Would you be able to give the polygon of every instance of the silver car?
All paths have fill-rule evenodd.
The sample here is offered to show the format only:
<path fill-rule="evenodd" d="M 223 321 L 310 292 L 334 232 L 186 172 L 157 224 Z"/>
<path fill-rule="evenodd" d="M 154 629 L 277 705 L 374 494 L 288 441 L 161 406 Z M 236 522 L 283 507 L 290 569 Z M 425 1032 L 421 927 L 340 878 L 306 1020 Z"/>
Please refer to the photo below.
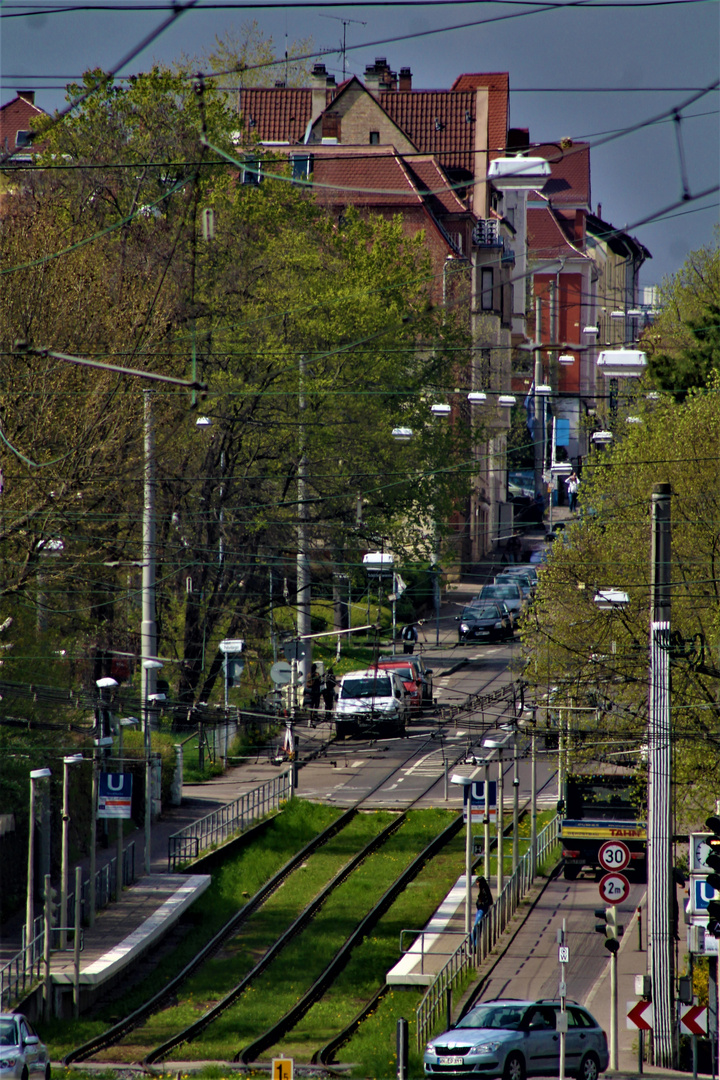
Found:
<path fill-rule="evenodd" d="M 17 1078 L 17 1080 L 32 1080 L 37 1077 L 43 1080 L 50 1080 L 51 1070 L 47 1049 L 33 1029 L 30 1023 L 22 1014 L 0 1014 L 0 1080 L 6 1078 Z"/>
<path fill-rule="evenodd" d="M 560 1034 L 555 1025 L 561 1006 L 557 1000 L 529 1001 L 525 1000 L 498 999 L 477 1005 L 460 1020 L 455 1028 L 435 1037 L 427 1044 L 424 1055 L 425 1076 L 467 1076 L 502 1077 L 506 1080 L 523 1080 L 530 1076 L 557 1076 L 559 1071 Z M 582 1080 L 596 1080 L 608 1067 L 609 1058 L 605 1033 L 587 1010 L 574 1003 L 567 1003 L 566 1071 Z"/>

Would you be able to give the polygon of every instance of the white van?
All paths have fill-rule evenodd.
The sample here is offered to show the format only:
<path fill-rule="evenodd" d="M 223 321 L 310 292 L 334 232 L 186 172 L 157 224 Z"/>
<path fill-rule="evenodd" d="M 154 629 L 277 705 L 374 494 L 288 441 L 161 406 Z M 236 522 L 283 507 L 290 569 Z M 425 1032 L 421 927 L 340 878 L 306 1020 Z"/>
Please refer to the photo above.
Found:
<path fill-rule="evenodd" d="M 404 735 L 409 712 L 408 696 L 402 681 L 395 672 L 373 668 L 347 673 L 341 677 L 335 711 L 335 731 L 338 738 L 360 733 L 372 734 L 389 733 Z"/>

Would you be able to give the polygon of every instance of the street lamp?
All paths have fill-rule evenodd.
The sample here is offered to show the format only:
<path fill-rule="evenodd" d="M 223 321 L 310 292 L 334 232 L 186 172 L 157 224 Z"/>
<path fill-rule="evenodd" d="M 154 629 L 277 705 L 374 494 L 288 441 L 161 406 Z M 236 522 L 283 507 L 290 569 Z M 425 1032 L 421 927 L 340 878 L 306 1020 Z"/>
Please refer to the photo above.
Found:
<path fill-rule="evenodd" d="M 551 168 L 549 163 L 544 157 L 527 157 L 518 156 L 505 158 L 495 158 L 488 167 L 487 176 L 495 188 L 501 191 L 527 191 L 538 190 L 542 188 L 551 175 Z"/>
<path fill-rule="evenodd" d="M 431 405 L 430 410 L 431 414 L 438 417 L 448 417 L 451 413 L 451 405 L 444 403 L 440 403 Z"/>
<path fill-rule="evenodd" d="M 412 440 L 414 434 L 412 429 L 407 427 L 397 427 L 392 430 L 392 437 L 399 442 L 408 442 Z"/>
<path fill-rule="evenodd" d="M 497 892 L 499 896 L 502 891 L 504 883 L 504 784 L 503 761 L 503 750 L 509 743 L 510 735 L 492 736 L 483 739 L 483 747 L 492 750 L 497 750 L 498 759 L 497 810 Z"/>
<path fill-rule="evenodd" d="M 144 857 L 144 867 L 146 876 L 150 874 L 151 858 L 151 831 L 152 797 L 151 748 L 150 717 L 150 699 L 156 700 L 158 695 L 150 694 L 149 686 L 154 673 L 163 668 L 163 663 L 156 659 L 149 658 L 143 661 L 145 691 L 143 705 L 144 703 L 143 727 L 144 737 L 145 773 L 145 804 L 144 837 L 145 846 Z"/>
<path fill-rule="evenodd" d="M 487 400 L 487 394 L 481 391 L 472 391 L 467 394 L 467 399 L 470 404 L 484 404 Z"/>
<path fill-rule="evenodd" d="M 612 442 L 613 436 L 611 431 L 607 430 L 600 430 L 592 433 L 591 438 L 592 442 L 597 445 L 606 445 Z"/>
<path fill-rule="evenodd" d="M 34 842 L 35 820 L 35 781 L 51 777 L 51 770 L 47 768 L 42 768 L 30 771 L 30 806 L 28 850 L 27 898 L 26 905 L 26 948 L 30 947 L 33 938 L 34 922 Z"/>
<path fill-rule="evenodd" d="M 629 600 L 629 596 L 627 592 L 618 589 L 610 588 L 598 590 L 593 599 L 595 605 L 598 610 L 621 610 L 628 606 Z"/>
<path fill-rule="evenodd" d="M 453 773 L 451 777 L 451 783 L 461 786 L 463 790 L 463 804 L 466 811 L 466 838 L 465 861 L 466 900 L 465 909 L 465 932 L 469 935 L 473 929 L 472 906 L 472 884 L 471 880 L 472 860 L 472 805 L 471 792 L 465 790 L 473 784 L 472 778 Z"/>
<path fill-rule="evenodd" d="M 513 395 L 500 394 L 497 400 L 499 406 L 511 408 L 516 404 L 516 397 Z"/>
<path fill-rule="evenodd" d="M 69 805 L 69 773 L 71 765 L 84 761 L 83 754 L 75 754 L 63 757 L 63 795 L 62 818 L 61 877 L 60 920 L 61 930 L 60 934 L 61 948 L 65 947 L 66 937 L 68 906 L 68 865 L 69 843 L 69 824 L 70 820 Z M 80 903 L 80 898 L 76 896 L 76 903 Z"/>

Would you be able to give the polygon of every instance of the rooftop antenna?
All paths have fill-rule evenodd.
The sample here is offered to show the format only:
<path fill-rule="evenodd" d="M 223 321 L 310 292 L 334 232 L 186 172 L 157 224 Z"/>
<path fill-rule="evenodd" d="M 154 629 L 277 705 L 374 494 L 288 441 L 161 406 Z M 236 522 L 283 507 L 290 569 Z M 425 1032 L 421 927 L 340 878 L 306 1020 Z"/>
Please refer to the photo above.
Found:
<path fill-rule="evenodd" d="M 346 28 L 349 23 L 352 23 L 365 26 L 368 22 L 352 19 L 347 19 L 340 17 L 322 14 L 318 17 L 323 17 L 337 21 L 341 21 L 343 25 L 342 54 L 342 76 L 344 82 L 346 75 Z"/>

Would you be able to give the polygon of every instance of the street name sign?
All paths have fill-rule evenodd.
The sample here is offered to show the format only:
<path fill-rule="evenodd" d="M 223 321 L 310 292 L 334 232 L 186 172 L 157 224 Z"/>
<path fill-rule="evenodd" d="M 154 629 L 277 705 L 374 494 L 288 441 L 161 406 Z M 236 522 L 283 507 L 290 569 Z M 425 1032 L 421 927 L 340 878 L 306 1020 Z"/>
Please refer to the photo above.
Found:
<path fill-rule="evenodd" d="M 639 1001 L 632 1001 L 627 1003 L 627 1012 L 626 1023 L 628 1029 L 637 1029 L 643 1031 L 647 1031 L 652 1030 L 654 1019 L 653 1007 L 652 1002 L 644 1000 Z"/>
<path fill-rule="evenodd" d="M 621 903 L 626 900 L 629 895 L 630 889 L 630 884 L 627 878 L 621 873 L 614 872 L 612 873 L 607 873 L 601 880 L 599 884 L 599 893 L 602 900 L 607 904 L 616 905 Z"/>
<path fill-rule="evenodd" d="M 612 840 L 604 843 L 599 850 L 599 860 L 601 865 L 606 871 L 613 872 L 619 872 L 625 869 L 628 865 L 630 861 L 630 851 L 626 844 L 618 840 Z"/>
<path fill-rule="evenodd" d="M 686 1034 L 704 1036 L 707 1034 L 707 1008 L 699 1005 L 692 1005 L 688 1006 L 681 1006 L 680 1013 L 680 1030 L 681 1034 Z"/>

